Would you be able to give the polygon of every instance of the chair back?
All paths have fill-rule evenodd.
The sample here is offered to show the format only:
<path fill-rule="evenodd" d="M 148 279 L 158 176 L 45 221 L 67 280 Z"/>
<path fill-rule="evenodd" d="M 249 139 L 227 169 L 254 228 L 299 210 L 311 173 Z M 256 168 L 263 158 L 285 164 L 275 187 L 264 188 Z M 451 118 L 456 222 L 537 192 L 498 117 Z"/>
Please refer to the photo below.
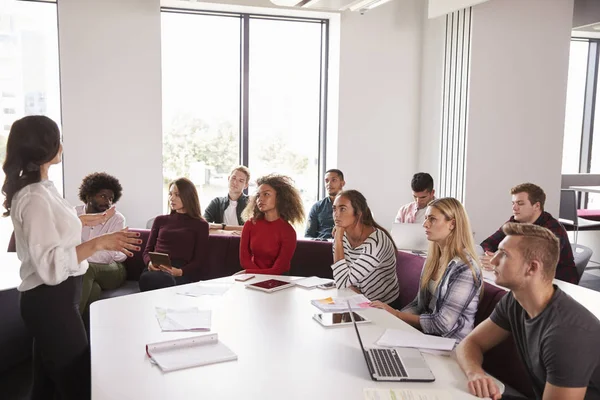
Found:
<path fill-rule="evenodd" d="M 577 213 L 576 194 L 575 190 L 569 189 L 561 189 L 560 205 L 559 214 L 559 218 L 565 220 L 572 221 L 573 225 L 577 227 L 578 218 Z"/>
<path fill-rule="evenodd" d="M 593 250 L 583 245 L 575 244 L 571 244 L 578 276 L 578 281 L 580 280 L 585 269 L 587 265 L 593 254 Z"/>

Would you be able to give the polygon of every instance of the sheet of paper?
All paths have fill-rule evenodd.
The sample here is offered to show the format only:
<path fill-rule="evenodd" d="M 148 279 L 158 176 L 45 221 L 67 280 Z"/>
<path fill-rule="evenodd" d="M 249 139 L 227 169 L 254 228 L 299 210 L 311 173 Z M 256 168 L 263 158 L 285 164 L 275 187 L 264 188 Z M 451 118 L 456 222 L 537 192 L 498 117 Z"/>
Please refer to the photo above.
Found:
<path fill-rule="evenodd" d="M 320 299 L 316 299 L 311 301 L 311 305 L 312 304 L 319 309 L 324 312 L 331 312 L 348 311 L 348 301 L 351 308 L 354 309 L 369 308 L 370 301 L 362 294 L 359 294 L 348 297 L 341 297 L 335 298 L 331 297 Z"/>
<path fill-rule="evenodd" d="M 427 390 L 409 389 L 384 389 L 366 388 L 364 391 L 364 399 L 367 400 L 451 400 L 452 398 L 449 393 L 444 391 L 431 389 Z"/>
<path fill-rule="evenodd" d="M 296 280 L 294 282 L 296 286 L 300 286 L 306 288 L 313 288 L 319 285 L 329 283 L 333 281 L 332 279 L 320 278 L 321 277 L 312 276 L 314 277 L 310 277 Z"/>
<path fill-rule="evenodd" d="M 181 309 L 167 309 L 156 307 L 156 317 L 162 331 L 208 331 L 211 327 L 211 310 L 200 310 L 196 307 Z"/>
<path fill-rule="evenodd" d="M 439 336 L 427 335 L 420 332 L 391 329 L 387 329 L 375 344 L 380 346 L 391 347 L 405 347 L 425 349 L 440 350 L 450 351 L 455 347 L 456 339 L 437 337 Z"/>
<path fill-rule="evenodd" d="M 178 294 L 190 296 L 195 297 L 199 297 L 205 295 L 222 295 L 229 290 L 232 284 L 211 284 L 213 285 L 199 283 L 195 285 L 187 285 L 177 292 Z"/>

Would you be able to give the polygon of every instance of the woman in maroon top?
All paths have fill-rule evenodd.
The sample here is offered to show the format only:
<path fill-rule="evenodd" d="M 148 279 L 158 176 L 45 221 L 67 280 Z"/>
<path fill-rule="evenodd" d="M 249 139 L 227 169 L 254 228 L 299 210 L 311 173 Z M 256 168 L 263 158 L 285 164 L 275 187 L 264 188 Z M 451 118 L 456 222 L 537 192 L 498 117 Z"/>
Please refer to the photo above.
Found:
<path fill-rule="evenodd" d="M 202 216 L 197 191 L 194 184 L 186 178 L 179 178 L 170 184 L 169 190 L 170 214 L 157 217 L 154 221 L 148 242 L 145 248 L 143 257 L 147 267 L 142 273 L 139 280 L 140 291 L 145 291 L 163 288 L 197 281 L 201 279 L 208 247 L 209 226 Z M 161 265 L 153 265 L 150 260 L 149 252 L 165 253 L 169 255 L 172 267 Z"/>
<path fill-rule="evenodd" d="M 258 188 L 256 195 L 251 198 L 243 214 L 246 221 L 242 231 L 240 245 L 240 262 L 243 270 L 238 273 L 267 274 L 280 275 L 289 271 L 291 262 L 296 246 L 296 233 L 291 224 L 302 224 L 305 216 L 302 201 L 298 190 L 292 185 L 292 181 L 289 177 L 278 175 L 268 175 L 257 179 Z"/>

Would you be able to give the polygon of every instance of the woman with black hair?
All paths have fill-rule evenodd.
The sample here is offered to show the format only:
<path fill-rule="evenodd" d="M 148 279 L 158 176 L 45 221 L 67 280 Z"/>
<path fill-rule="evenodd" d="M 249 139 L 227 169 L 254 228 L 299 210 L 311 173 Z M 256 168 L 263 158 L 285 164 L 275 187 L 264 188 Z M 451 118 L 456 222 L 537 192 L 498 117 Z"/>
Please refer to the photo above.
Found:
<path fill-rule="evenodd" d="M 338 288 L 350 288 L 359 293 L 363 294 L 371 301 L 379 300 L 384 303 L 391 303 L 396 301 L 399 295 L 399 286 L 396 271 L 396 246 L 390 234 L 375 221 L 365 198 L 361 193 L 355 190 L 340 191 L 333 204 L 334 232 L 334 240 L 333 249 L 334 263 L 332 267 L 334 279 Z"/>
<path fill-rule="evenodd" d="M 208 251 L 209 225 L 202 216 L 197 191 L 193 182 L 186 178 L 179 178 L 169 184 L 169 204 L 172 211 L 167 215 L 159 216 L 154 220 L 148 241 L 143 256 L 147 268 L 142 273 L 139 280 L 140 291 L 148 291 L 202 280 L 205 271 L 206 257 Z M 166 253 L 170 256 L 171 265 L 153 265 L 150 259 L 150 252 Z"/>
<path fill-rule="evenodd" d="M 61 162 L 62 152 L 59 129 L 55 122 L 45 116 L 28 116 L 14 122 L 8 137 L 4 166 L 5 179 L 2 189 L 4 196 L 5 217 L 10 215 L 14 226 L 17 255 L 21 262 L 20 274 L 22 281 L 18 289 L 21 293 L 20 303 L 21 315 L 34 340 L 33 355 L 33 384 L 31 398 L 45 400 L 54 398 L 84 400 L 90 398 L 90 379 L 89 346 L 83 323 L 79 311 L 82 277 L 88 266 L 86 259 L 99 250 L 121 251 L 131 257 L 131 250 L 139 250 L 139 234 L 124 230 L 95 238 L 85 243 L 81 243 L 82 222 L 71 205 L 59 195 L 52 182 L 48 180 L 48 170 L 50 166 Z M 85 223 L 93 223 L 105 217 L 101 215 L 90 218 L 84 217 Z"/>

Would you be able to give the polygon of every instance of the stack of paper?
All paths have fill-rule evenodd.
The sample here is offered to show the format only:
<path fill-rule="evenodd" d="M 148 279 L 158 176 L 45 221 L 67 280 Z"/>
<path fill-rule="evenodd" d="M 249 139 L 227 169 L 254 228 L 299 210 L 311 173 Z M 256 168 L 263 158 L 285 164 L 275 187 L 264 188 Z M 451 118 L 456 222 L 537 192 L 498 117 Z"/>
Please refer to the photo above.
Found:
<path fill-rule="evenodd" d="M 205 284 L 197 284 L 195 285 L 185 285 L 182 289 L 176 293 L 189 296 L 196 297 L 206 295 L 221 295 L 228 291 L 232 284 L 215 284 L 211 285 Z"/>
<path fill-rule="evenodd" d="M 325 284 L 329 283 L 333 281 L 332 279 L 321 278 L 319 277 L 314 276 L 310 277 L 296 280 L 293 281 L 296 286 L 300 286 L 304 288 L 311 289 L 319 285 Z"/>
<path fill-rule="evenodd" d="M 387 329 L 375 344 L 386 347 L 406 347 L 424 349 L 438 350 L 451 351 L 454 347 L 456 343 L 456 339 L 446 338 L 424 334 L 420 332 L 414 331 L 391 329 Z"/>
<path fill-rule="evenodd" d="M 227 346 L 218 340 L 218 336 L 216 333 L 207 335 L 155 343 L 146 345 L 146 352 L 148 356 L 155 363 L 165 372 L 186 368 L 223 362 L 237 360 L 237 355 L 230 350 Z"/>
<path fill-rule="evenodd" d="M 156 317 L 163 332 L 164 331 L 209 331 L 211 327 L 211 310 L 200 310 L 196 307 L 181 309 L 167 309 L 156 307 Z"/>
<path fill-rule="evenodd" d="M 341 297 L 337 298 L 329 297 L 328 298 L 311 300 L 311 304 L 318 308 L 324 312 L 339 312 L 348 311 L 349 306 L 353 309 L 369 308 L 370 301 L 362 294 L 358 294 L 353 296 L 347 297 Z"/>

